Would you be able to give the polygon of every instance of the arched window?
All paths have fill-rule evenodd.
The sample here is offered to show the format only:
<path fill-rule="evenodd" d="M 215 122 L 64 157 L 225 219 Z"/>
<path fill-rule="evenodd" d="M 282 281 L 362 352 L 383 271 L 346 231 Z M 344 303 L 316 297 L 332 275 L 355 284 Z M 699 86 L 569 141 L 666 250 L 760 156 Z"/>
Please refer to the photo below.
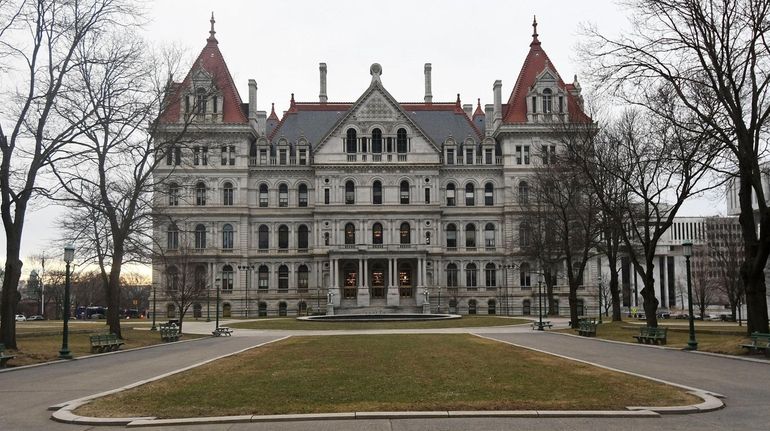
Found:
<path fill-rule="evenodd" d="M 279 186 L 279 207 L 288 207 L 288 188 L 287 184 L 283 183 L 282 182 Z"/>
<path fill-rule="evenodd" d="M 466 266 L 466 287 L 477 287 L 477 266 L 473 263 L 468 263 Z"/>
<path fill-rule="evenodd" d="M 285 225 L 280 225 L 278 231 L 278 249 L 288 249 L 289 245 L 289 228 Z"/>
<path fill-rule="evenodd" d="M 222 317 L 226 317 L 227 318 L 231 317 L 232 311 L 232 307 L 230 303 L 223 303 L 222 308 Z"/>
<path fill-rule="evenodd" d="M 552 111 L 552 91 L 547 88 L 543 90 L 543 98 L 542 103 L 543 109 L 543 113 L 551 113 Z"/>
<path fill-rule="evenodd" d="M 518 192 L 518 200 L 519 204 L 528 204 L 529 200 L 529 189 L 527 181 L 523 181 L 519 183 Z"/>
<path fill-rule="evenodd" d="M 456 188 L 454 183 L 449 183 L 448 185 L 447 183 L 446 194 L 446 205 L 449 206 L 455 206 L 456 204 Z"/>
<path fill-rule="evenodd" d="M 261 300 L 258 304 L 258 316 L 261 317 L 266 317 L 267 315 L 267 303 Z"/>
<path fill-rule="evenodd" d="M 201 206 L 207 205 L 206 204 L 206 187 L 205 183 L 201 182 L 198 182 L 195 187 L 196 205 Z"/>
<path fill-rule="evenodd" d="M 353 181 L 351 180 L 350 180 L 345 183 L 345 204 L 354 204 L 355 202 L 355 186 Z"/>
<path fill-rule="evenodd" d="M 307 207 L 308 205 L 308 189 L 307 185 L 303 183 L 299 185 L 298 190 L 298 207 Z"/>
<path fill-rule="evenodd" d="M 383 243 L 383 227 L 381 223 L 378 222 L 373 224 L 372 231 L 372 243 L 376 245 L 382 245 Z"/>
<path fill-rule="evenodd" d="M 284 291 L 288 290 L 289 273 L 288 266 L 284 265 L 280 265 L 278 271 L 278 287 L 279 291 Z"/>
<path fill-rule="evenodd" d="M 526 262 L 521 264 L 520 269 L 520 287 L 527 288 L 531 287 L 531 282 L 530 265 Z"/>
<path fill-rule="evenodd" d="M 497 271 L 494 263 L 487 263 L 485 267 L 485 286 L 490 288 L 497 286 L 496 281 L 496 273 Z"/>
<path fill-rule="evenodd" d="M 197 224 L 195 228 L 195 249 L 206 249 L 206 227 L 202 224 Z"/>
<path fill-rule="evenodd" d="M 228 265 L 224 265 L 222 269 L 222 292 L 232 292 L 234 279 L 234 274 L 232 266 Z"/>
<path fill-rule="evenodd" d="M 196 113 L 201 114 L 206 113 L 207 109 L 207 96 L 205 88 L 198 88 L 196 91 Z"/>
<path fill-rule="evenodd" d="M 234 237 L 233 226 L 230 224 L 225 224 L 222 229 L 222 249 L 232 249 L 234 244 Z"/>
<path fill-rule="evenodd" d="M 169 224 L 167 231 L 167 248 L 170 250 L 174 250 L 178 249 L 179 245 L 179 232 L 178 227 L 174 224 Z"/>
<path fill-rule="evenodd" d="M 493 183 L 489 182 L 485 184 L 484 193 L 484 202 L 485 206 L 490 206 L 494 205 L 494 188 Z"/>
<path fill-rule="evenodd" d="M 468 206 L 474 206 L 475 204 L 475 191 L 474 186 L 472 183 L 468 183 L 465 187 L 465 205 Z"/>
<path fill-rule="evenodd" d="M 167 269 L 166 277 L 167 275 L 167 290 L 171 292 L 176 292 L 179 288 L 179 270 L 174 266 L 172 266 Z"/>
<path fill-rule="evenodd" d="M 458 287 L 458 268 L 456 264 L 452 263 L 447 265 L 447 287 Z"/>
<path fill-rule="evenodd" d="M 521 248 L 530 247 L 530 227 L 526 222 L 522 222 L 519 227 L 519 242 Z"/>
<path fill-rule="evenodd" d="M 473 315 L 477 314 L 477 301 L 475 300 L 469 300 L 468 303 L 468 313 L 469 315 Z"/>
<path fill-rule="evenodd" d="M 372 188 L 373 192 L 372 193 L 372 203 L 376 205 L 382 204 L 382 183 L 379 181 L 374 181 Z"/>
<path fill-rule="evenodd" d="M 258 233 L 258 250 L 269 250 L 269 230 L 268 226 L 263 224 L 259 226 Z"/>
<path fill-rule="evenodd" d="M 261 265 L 258 270 L 258 290 L 268 290 L 269 284 L 269 268 L 265 265 Z"/>
<path fill-rule="evenodd" d="M 488 314 L 493 315 L 497 314 L 496 313 L 496 301 L 493 299 L 489 299 L 487 305 Z"/>
<path fill-rule="evenodd" d="M 491 223 L 487 223 L 485 226 L 484 236 L 485 246 L 488 249 L 495 249 L 495 226 Z"/>
<path fill-rule="evenodd" d="M 346 149 L 346 153 L 356 153 L 357 149 L 357 134 L 355 129 L 350 128 L 347 130 Z"/>
<path fill-rule="evenodd" d="M 466 225 L 465 232 L 465 243 L 466 249 L 475 249 L 476 245 L 476 228 L 474 224 L 470 223 Z"/>
<path fill-rule="evenodd" d="M 346 245 L 353 245 L 356 243 L 355 240 L 355 227 L 353 223 L 347 223 L 344 228 L 344 240 Z"/>
<path fill-rule="evenodd" d="M 446 244 L 447 248 L 454 249 L 457 247 L 457 229 L 455 224 L 448 224 L 446 231 Z"/>
<path fill-rule="evenodd" d="M 234 194 L 233 185 L 231 182 L 224 182 L 222 192 L 223 201 L 223 205 L 228 206 L 233 205 L 234 198 Z"/>
<path fill-rule="evenodd" d="M 299 226 L 298 230 L 298 234 L 297 245 L 299 250 L 307 250 L 309 245 L 309 231 L 307 226 L 303 224 Z"/>
<path fill-rule="evenodd" d="M 410 226 L 408 222 L 405 222 L 401 224 L 400 229 L 400 244 L 410 244 L 411 242 L 411 231 Z"/>
<path fill-rule="evenodd" d="M 279 317 L 283 317 L 287 316 L 287 303 L 282 301 L 283 302 L 279 302 L 278 313 Z"/>
<path fill-rule="evenodd" d="M 268 188 L 267 184 L 262 183 L 264 184 L 260 184 L 259 189 L 259 207 L 268 207 L 269 197 L 268 192 Z"/>
<path fill-rule="evenodd" d="M 301 301 L 296 305 L 298 305 L 298 309 L 297 311 L 299 316 L 308 315 L 308 311 L 307 304 L 305 301 Z"/>
<path fill-rule="evenodd" d="M 531 301 L 528 299 L 524 299 L 522 305 L 522 314 L 525 315 L 531 315 Z"/>
<path fill-rule="evenodd" d="M 372 130 L 372 152 L 375 153 L 382 153 L 382 133 L 380 129 L 376 128 Z"/>
<path fill-rule="evenodd" d="M 308 289 L 309 274 L 309 270 L 307 266 L 303 264 L 298 267 L 297 272 L 297 287 L 298 291 L 302 292 L 306 292 Z"/>
<path fill-rule="evenodd" d="M 410 200 L 410 186 L 408 181 L 405 180 L 400 183 L 400 203 L 403 204 L 409 204 Z"/>
<path fill-rule="evenodd" d="M 396 140 L 397 144 L 397 152 L 402 154 L 407 152 L 408 147 L 407 142 L 408 142 L 407 137 L 407 131 L 403 128 L 399 128 L 397 131 L 397 136 Z"/>
<path fill-rule="evenodd" d="M 168 206 L 179 206 L 179 196 L 180 192 L 179 185 L 176 183 L 169 184 L 168 197 L 169 195 L 168 202 Z"/>

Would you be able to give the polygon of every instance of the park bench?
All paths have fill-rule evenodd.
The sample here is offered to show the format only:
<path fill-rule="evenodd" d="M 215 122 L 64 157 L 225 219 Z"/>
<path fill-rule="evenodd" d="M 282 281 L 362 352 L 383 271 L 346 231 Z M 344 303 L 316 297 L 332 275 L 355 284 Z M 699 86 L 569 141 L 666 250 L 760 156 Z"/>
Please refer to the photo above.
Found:
<path fill-rule="evenodd" d="M 663 327 L 659 327 L 655 328 L 646 326 L 640 328 L 640 334 L 633 337 L 637 339 L 638 343 L 653 344 L 657 344 L 660 340 L 660 344 L 665 345 L 667 341 L 667 328 Z"/>
<path fill-rule="evenodd" d="M 228 327 L 221 326 L 213 331 L 212 330 L 212 335 L 217 336 L 231 336 L 233 331 L 232 329 Z"/>
<path fill-rule="evenodd" d="M 174 324 L 169 325 L 160 325 L 159 330 L 161 337 L 162 341 L 171 342 L 180 340 L 181 335 L 179 329 L 179 327 Z"/>
<path fill-rule="evenodd" d="M 596 336 L 597 324 L 595 319 L 591 319 L 585 318 L 587 319 L 581 319 L 578 323 L 578 334 L 582 336 Z"/>
<path fill-rule="evenodd" d="M 124 341 L 118 338 L 116 334 L 112 333 L 107 334 L 98 334 L 90 336 L 91 352 L 94 353 L 102 353 L 107 351 L 111 351 L 118 350 L 120 346 L 124 344 Z"/>
<path fill-rule="evenodd" d="M 766 356 L 770 357 L 770 334 L 766 333 L 753 332 L 751 335 L 752 344 L 742 344 L 741 347 L 748 349 L 752 353 L 758 353 L 763 351 Z"/>
<path fill-rule="evenodd" d="M 15 355 L 9 355 L 5 354 L 5 345 L 2 343 L 0 343 L 0 369 L 5 368 L 7 362 L 12 359 L 15 358 Z"/>
<path fill-rule="evenodd" d="M 552 323 L 549 321 L 543 321 L 542 324 L 543 327 L 552 328 Z M 532 330 L 533 330 L 539 327 L 539 323 L 538 321 L 534 321 L 533 323 L 532 321 Z"/>

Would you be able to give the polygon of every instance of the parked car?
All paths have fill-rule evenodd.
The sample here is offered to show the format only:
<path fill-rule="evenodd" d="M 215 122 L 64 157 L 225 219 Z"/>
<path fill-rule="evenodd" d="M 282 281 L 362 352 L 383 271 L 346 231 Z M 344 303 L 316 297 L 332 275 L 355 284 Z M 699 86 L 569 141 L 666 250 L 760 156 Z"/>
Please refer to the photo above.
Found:
<path fill-rule="evenodd" d="M 27 321 L 34 321 L 45 320 L 45 318 L 41 315 L 33 315 L 29 317 L 28 316 Z"/>
<path fill-rule="evenodd" d="M 25 316 L 22 314 L 16 314 L 15 316 L 15 320 L 18 322 L 22 321 L 26 321 L 27 320 Z"/>

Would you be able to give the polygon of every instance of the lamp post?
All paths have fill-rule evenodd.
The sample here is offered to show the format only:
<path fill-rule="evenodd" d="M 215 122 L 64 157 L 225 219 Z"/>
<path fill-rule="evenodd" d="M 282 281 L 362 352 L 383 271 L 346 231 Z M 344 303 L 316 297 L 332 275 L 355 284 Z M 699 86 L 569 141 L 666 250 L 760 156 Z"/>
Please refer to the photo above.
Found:
<path fill-rule="evenodd" d="M 207 315 L 206 322 L 211 322 L 210 315 L 210 286 L 208 283 L 206 288 L 207 300 Z"/>
<path fill-rule="evenodd" d="M 542 275 L 538 275 L 538 298 L 539 302 L 538 313 L 539 317 L 538 326 L 538 330 L 542 332 L 544 327 L 543 323 L 543 319 L 542 310 L 543 306 L 542 289 Z"/>
<path fill-rule="evenodd" d="M 441 286 L 437 286 L 437 301 L 438 299 L 437 308 L 437 314 L 440 314 L 441 312 Z"/>
<path fill-rule="evenodd" d="M 688 295 L 689 325 L 689 339 L 685 350 L 697 350 L 697 342 L 695 336 L 692 293 L 691 282 L 691 275 L 690 258 L 693 252 L 693 245 L 691 241 L 686 241 L 682 243 L 683 254 L 686 259 L 687 290 Z"/>
<path fill-rule="evenodd" d="M 603 288 L 602 283 L 602 278 L 600 273 L 597 278 L 598 280 L 598 309 L 599 307 L 598 314 L 599 314 L 598 319 L 598 323 L 602 325 L 602 292 Z"/>
<path fill-rule="evenodd" d="M 157 330 L 156 323 L 156 292 L 156 287 L 157 283 L 153 281 L 153 300 L 152 321 L 152 325 L 150 329 L 151 331 L 155 331 Z"/>
<path fill-rule="evenodd" d="M 504 302 L 505 314 L 510 317 L 509 297 L 508 284 L 508 270 L 515 269 L 517 265 L 513 264 L 505 264 L 499 266 L 503 271 L 503 283 L 504 283 L 503 287 L 504 291 L 503 290 L 502 297 Z"/>
<path fill-rule="evenodd" d="M 320 287 L 318 286 L 316 286 L 316 292 L 317 302 L 316 313 L 320 313 Z"/>
<path fill-rule="evenodd" d="M 215 282 L 216 292 L 216 306 L 215 315 L 216 321 L 215 326 L 215 330 L 219 330 L 219 314 L 220 292 L 220 278 L 217 278 Z"/>
<path fill-rule="evenodd" d="M 244 311 L 246 319 L 249 317 L 249 304 L 248 295 L 250 276 L 251 271 L 254 269 L 254 265 L 238 265 L 237 268 L 242 271 L 246 271 L 246 275 L 245 298 L 245 309 Z"/>
<path fill-rule="evenodd" d="M 62 346 L 59 352 L 59 358 L 64 359 L 72 359 L 72 355 L 68 347 L 68 326 L 70 310 L 70 265 L 74 258 L 75 249 L 73 245 L 69 244 L 64 247 L 64 260 L 66 264 L 65 275 L 65 287 L 63 313 L 63 331 Z"/>

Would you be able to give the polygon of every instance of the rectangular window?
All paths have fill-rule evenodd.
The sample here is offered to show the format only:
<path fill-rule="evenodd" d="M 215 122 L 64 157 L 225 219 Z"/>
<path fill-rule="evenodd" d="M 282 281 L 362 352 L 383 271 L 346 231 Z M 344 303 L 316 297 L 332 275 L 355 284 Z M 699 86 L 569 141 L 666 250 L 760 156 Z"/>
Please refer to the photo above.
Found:
<path fill-rule="evenodd" d="M 490 165 L 493 164 L 493 150 L 491 149 L 485 149 L 485 164 L 486 164 Z"/>
<path fill-rule="evenodd" d="M 521 145 L 517 145 L 515 148 L 516 160 L 516 164 L 521 165 L 523 161 L 522 147 Z"/>
<path fill-rule="evenodd" d="M 447 149 L 446 152 L 446 164 L 450 165 L 454 165 L 455 163 L 455 156 L 454 149 Z"/>
<path fill-rule="evenodd" d="M 425 204 L 430 204 L 430 188 L 425 188 L 424 191 L 424 200 Z"/>
<path fill-rule="evenodd" d="M 485 271 L 485 286 L 489 288 L 494 287 L 496 287 L 496 269 L 492 268 L 486 268 Z"/>
<path fill-rule="evenodd" d="M 170 250 L 176 250 L 178 247 L 178 231 L 174 230 L 169 230 L 167 233 L 167 248 Z"/>
<path fill-rule="evenodd" d="M 465 164 L 471 165 L 472 163 L 473 165 L 473 149 L 468 148 L 466 151 Z"/>
<path fill-rule="evenodd" d="M 530 146 L 528 145 L 524 145 L 523 148 L 523 164 L 525 165 L 529 165 L 530 163 Z"/>
<path fill-rule="evenodd" d="M 563 100 L 564 102 L 563 96 L 559 96 L 558 101 L 559 113 L 563 113 L 564 111 L 564 105 Z"/>
<path fill-rule="evenodd" d="M 233 166 L 234 164 L 235 166 L 235 146 L 230 146 L 229 149 L 229 165 Z"/>
<path fill-rule="evenodd" d="M 324 191 L 324 204 L 330 204 L 330 190 L 329 188 L 325 188 Z"/>
<path fill-rule="evenodd" d="M 363 153 L 366 153 L 367 151 L 367 139 L 366 137 L 362 137 L 360 141 L 361 150 L 359 150 Z"/>
<path fill-rule="evenodd" d="M 307 163 L 307 153 L 305 149 L 300 149 L 299 152 L 299 164 L 302 165 L 306 165 Z"/>
<path fill-rule="evenodd" d="M 451 189 L 447 189 L 446 193 L 447 205 L 448 206 L 455 206 L 456 203 L 455 198 L 455 189 L 453 188 Z"/>
<path fill-rule="evenodd" d="M 200 165 L 200 157 L 201 149 L 198 145 L 193 148 L 193 165 L 197 166 Z"/>
<path fill-rule="evenodd" d="M 457 287 L 458 271 L 456 267 L 451 267 L 447 269 L 447 286 L 450 287 Z"/>
<path fill-rule="evenodd" d="M 279 152 L 279 164 L 282 165 L 286 165 L 287 163 L 287 150 L 285 149 L 280 149 Z"/>
<path fill-rule="evenodd" d="M 228 159 L 228 147 L 226 146 L 222 146 L 221 149 L 221 165 L 223 166 L 227 165 Z"/>
<path fill-rule="evenodd" d="M 267 150 L 265 149 L 261 149 L 259 150 L 260 164 L 264 165 L 267 164 Z"/>
<path fill-rule="evenodd" d="M 556 147 L 553 145 L 542 145 L 542 159 L 544 165 L 555 164 L 556 162 Z"/>
<path fill-rule="evenodd" d="M 202 152 L 201 153 L 201 165 L 205 166 L 208 165 L 208 147 L 205 147 L 205 146 L 201 148 Z"/>
<path fill-rule="evenodd" d="M 177 147 L 174 147 L 174 158 L 175 158 L 174 162 L 177 166 L 181 165 L 181 148 Z"/>
<path fill-rule="evenodd" d="M 212 101 L 213 101 L 212 105 L 213 111 L 213 113 L 217 113 L 218 111 L 218 98 L 217 96 L 213 96 Z"/>
<path fill-rule="evenodd" d="M 532 112 L 533 114 L 537 113 L 537 99 L 534 95 L 532 98 Z"/>

